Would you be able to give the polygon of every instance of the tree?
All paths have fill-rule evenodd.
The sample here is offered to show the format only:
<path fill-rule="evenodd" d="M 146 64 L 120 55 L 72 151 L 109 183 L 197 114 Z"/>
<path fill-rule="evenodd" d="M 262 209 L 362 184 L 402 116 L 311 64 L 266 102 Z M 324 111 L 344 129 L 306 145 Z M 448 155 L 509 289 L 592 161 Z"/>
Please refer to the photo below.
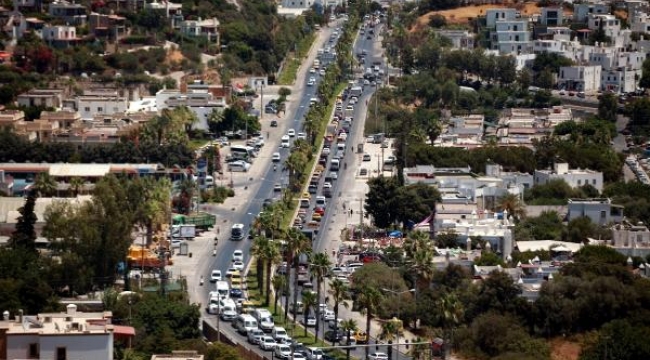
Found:
<path fill-rule="evenodd" d="M 366 195 L 366 199 L 364 207 L 367 214 L 371 215 L 375 226 L 386 229 L 390 227 L 396 220 L 397 216 L 393 200 L 397 195 L 398 185 L 395 179 L 391 177 L 380 176 L 373 178 L 368 181 L 369 190 Z"/>
<path fill-rule="evenodd" d="M 538 75 L 537 77 L 537 81 L 536 82 L 538 86 L 546 90 L 547 90 L 552 88 L 554 84 L 554 80 L 553 73 L 548 68 L 544 68 Z"/>
<path fill-rule="evenodd" d="M 312 271 L 312 273 L 315 277 L 317 282 L 317 297 L 319 304 L 322 298 L 321 295 L 323 284 L 324 279 L 328 272 L 331 265 L 331 262 L 327 254 L 322 252 L 313 254 L 310 267 Z M 316 319 L 315 338 L 318 338 L 319 329 L 321 314 L 317 314 Z"/>
<path fill-rule="evenodd" d="M 334 279 L 330 284 L 330 291 L 329 291 L 331 298 L 334 302 L 334 313 L 335 317 L 334 320 L 335 326 L 334 331 L 337 335 L 339 330 L 338 328 L 339 310 L 339 306 L 342 305 L 347 308 L 348 306 L 346 301 L 347 297 L 348 286 L 343 282 L 339 279 Z"/>
<path fill-rule="evenodd" d="M 15 250 L 22 250 L 32 254 L 37 254 L 36 243 L 36 234 L 34 226 L 36 222 L 37 217 L 34 211 L 36 201 L 36 197 L 32 191 L 28 195 L 24 206 L 18 209 L 20 216 L 18 217 L 15 229 L 12 234 L 9 241 L 11 248 Z"/>
<path fill-rule="evenodd" d="M 319 300 L 313 292 L 309 291 L 304 291 L 301 297 L 303 305 L 303 314 L 304 332 L 304 336 L 307 337 L 307 318 L 311 313 L 312 309 L 317 308 L 319 304 Z"/>
<path fill-rule="evenodd" d="M 73 196 L 76 197 L 79 195 L 80 191 L 82 191 L 84 187 L 85 183 L 84 179 L 80 177 L 75 176 L 75 177 L 70 178 L 69 186 L 73 193 Z"/>
<path fill-rule="evenodd" d="M 270 240 L 263 235 L 256 237 L 251 252 L 252 255 L 257 257 L 258 263 L 263 264 L 263 271 L 258 273 L 258 283 L 261 288 L 262 282 L 262 273 L 267 274 L 264 281 L 265 285 L 265 304 L 270 305 L 271 288 L 272 266 L 281 260 L 281 255 L 276 242 Z"/>
<path fill-rule="evenodd" d="M 613 93 L 606 93 L 601 95 L 599 100 L 598 107 L 598 117 L 603 120 L 611 122 L 616 122 L 617 118 L 618 103 L 616 97 Z"/>
<path fill-rule="evenodd" d="M 644 60 L 642 67 L 642 74 L 641 78 L 639 82 L 639 86 L 644 89 L 650 88 L 650 58 L 648 58 Z"/>
<path fill-rule="evenodd" d="M 341 327 L 342 329 L 346 335 L 346 345 L 350 344 L 351 340 L 352 333 L 356 331 L 358 328 L 356 321 L 357 320 L 351 319 L 347 319 L 343 321 L 342 320 Z M 346 347 L 346 356 L 347 360 L 350 360 L 350 350 L 351 350 L 350 346 Z"/>
<path fill-rule="evenodd" d="M 464 306 L 454 293 L 447 293 L 440 297 L 436 303 L 438 310 L 439 321 L 442 325 L 445 339 L 445 353 L 451 348 L 446 345 L 448 340 L 451 346 L 453 329 L 461 322 L 464 312 Z"/>
<path fill-rule="evenodd" d="M 525 217 L 525 208 L 521 201 L 520 195 L 508 193 L 501 197 L 498 202 L 497 208 L 502 211 L 507 211 L 509 215 L 513 216 L 516 222 Z"/>
<path fill-rule="evenodd" d="M 381 331 L 378 337 L 380 340 L 388 342 L 390 344 L 399 336 L 401 329 L 401 321 L 397 319 L 392 319 L 383 323 Z M 392 358 L 392 346 L 388 346 L 388 359 L 391 360 Z"/>
<path fill-rule="evenodd" d="M 297 261 L 298 255 L 309 250 L 311 246 L 311 242 L 299 229 L 291 228 L 286 231 L 286 249 L 287 263 L 289 267 L 297 267 Z M 292 285 L 293 291 L 293 309 L 297 308 L 298 294 L 298 271 L 293 271 L 293 281 Z M 285 322 L 288 318 L 289 300 L 288 294 L 285 298 Z M 287 283 L 289 283 L 291 271 L 287 271 Z M 294 323 L 296 318 L 294 316 Z"/>
<path fill-rule="evenodd" d="M 648 358 L 650 355 L 650 344 L 644 340 L 650 336 L 650 328 L 643 325 L 633 325 L 627 320 L 615 320 L 603 326 L 597 335 L 596 340 L 583 348 L 579 358 L 581 360 L 592 360 L 607 359 L 630 360 Z"/>
<path fill-rule="evenodd" d="M 528 69 L 524 68 L 518 72 L 517 81 L 518 82 L 520 91 L 528 91 L 528 88 L 531 86 L 532 82 L 532 75 Z"/>
<path fill-rule="evenodd" d="M 445 26 L 446 24 L 446 18 L 442 15 L 438 14 L 434 14 L 429 17 L 429 25 L 433 28 L 440 28 Z"/>
<path fill-rule="evenodd" d="M 57 184 L 55 180 L 49 173 L 45 172 L 37 175 L 34 182 L 33 187 L 39 197 L 49 197 L 56 193 L 57 188 Z"/>
<path fill-rule="evenodd" d="M 371 333 L 371 320 L 373 315 L 377 310 L 382 300 L 382 295 L 379 290 L 373 287 L 369 286 L 363 286 L 360 291 L 355 301 L 361 309 L 361 313 L 366 315 L 366 323 L 365 332 L 368 337 Z M 365 358 L 368 358 L 370 348 L 365 346 Z"/>
<path fill-rule="evenodd" d="M 442 248 L 458 248 L 459 243 L 458 239 L 458 235 L 455 231 L 451 230 L 446 230 L 438 234 L 437 234 L 435 239 L 437 247 Z"/>

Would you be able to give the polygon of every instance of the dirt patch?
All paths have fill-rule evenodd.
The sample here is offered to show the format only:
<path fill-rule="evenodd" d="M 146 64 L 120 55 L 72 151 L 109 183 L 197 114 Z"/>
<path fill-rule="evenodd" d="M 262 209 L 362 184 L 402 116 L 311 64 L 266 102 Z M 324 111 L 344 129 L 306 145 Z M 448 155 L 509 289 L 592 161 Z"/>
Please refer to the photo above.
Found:
<path fill-rule="evenodd" d="M 550 341 L 549 344 L 551 348 L 551 360 L 577 360 L 579 357 L 581 349 L 581 344 L 575 341 L 569 340 L 563 338 L 557 338 Z"/>
<path fill-rule="evenodd" d="M 520 11 L 522 16 L 528 16 L 542 13 L 541 9 L 536 3 L 532 2 L 514 4 L 509 2 L 502 4 L 488 4 L 473 6 L 468 6 L 447 10 L 430 12 L 418 18 L 416 28 L 422 28 L 428 25 L 430 16 L 436 14 L 444 16 L 449 24 L 468 24 L 470 20 L 485 15 L 486 11 L 490 9 L 503 8 L 514 8 Z M 563 9 L 565 17 L 571 16 L 572 12 L 567 9 Z"/>
<path fill-rule="evenodd" d="M 179 63 L 185 58 L 179 50 L 170 50 L 168 53 L 166 61 L 171 64 L 172 63 Z"/>

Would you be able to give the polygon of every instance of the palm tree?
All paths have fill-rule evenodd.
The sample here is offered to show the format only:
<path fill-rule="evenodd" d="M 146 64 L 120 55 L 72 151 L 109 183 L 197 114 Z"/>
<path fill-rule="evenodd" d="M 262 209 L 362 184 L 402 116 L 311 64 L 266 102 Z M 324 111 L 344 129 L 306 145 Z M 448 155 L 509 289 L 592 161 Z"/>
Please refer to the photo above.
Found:
<path fill-rule="evenodd" d="M 311 308 L 317 308 L 318 304 L 318 300 L 316 296 L 312 291 L 306 291 L 308 292 L 303 292 L 302 296 L 303 310 L 304 332 L 304 336 L 307 337 L 307 319 L 311 312 Z"/>
<path fill-rule="evenodd" d="M 341 327 L 344 332 L 345 332 L 346 336 L 346 356 L 347 360 L 350 360 L 350 351 L 351 349 L 349 345 L 350 345 L 351 336 L 352 332 L 356 331 L 358 328 L 356 321 L 353 319 L 348 319 L 343 321 L 342 320 Z"/>
<path fill-rule="evenodd" d="M 320 305 L 322 287 L 324 278 L 329 270 L 331 263 L 327 254 L 320 252 L 313 255 L 310 266 L 312 273 L 316 278 L 317 284 L 317 299 Z M 315 338 L 318 339 L 320 322 L 320 316 L 316 316 L 316 321 Z"/>
<path fill-rule="evenodd" d="M 257 259 L 256 264 L 256 275 L 258 286 L 258 290 L 262 291 L 263 287 L 263 274 L 265 267 L 266 260 L 266 255 L 269 251 L 270 244 L 268 239 L 263 235 L 259 235 L 254 238 L 254 242 L 252 247 L 250 251 L 252 256 L 253 256 Z"/>
<path fill-rule="evenodd" d="M 507 210 L 509 214 L 513 216 L 516 221 L 517 221 L 525 217 L 526 213 L 525 208 L 521 200 L 519 195 L 509 193 L 499 199 L 497 207 L 501 210 Z"/>
<path fill-rule="evenodd" d="M 334 320 L 335 324 L 334 331 L 336 335 L 338 333 L 339 305 L 343 305 L 347 309 L 348 305 L 346 301 L 347 297 L 348 286 L 343 282 L 339 279 L 334 279 L 330 284 L 330 290 L 329 292 L 334 303 L 334 313 L 335 317 Z"/>
<path fill-rule="evenodd" d="M 181 182 L 179 188 L 178 211 L 188 215 L 191 211 L 192 200 L 195 194 L 196 188 L 196 183 L 191 179 L 186 179 Z"/>
<path fill-rule="evenodd" d="M 451 345 L 452 341 L 453 329 L 457 326 L 464 314 L 464 310 L 463 305 L 454 292 L 445 294 L 437 301 L 436 306 L 438 309 L 438 316 L 443 328 L 445 347 L 444 345 L 445 358 L 447 358 L 447 352 Z M 449 342 L 449 346 L 447 346 L 447 342 Z"/>
<path fill-rule="evenodd" d="M 46 197 L 54 195 L 57 189 L 57 184 L 54 178 L 47 172 L 44 172 L 37 175 L 33 184 L 33 186 L 37 193 L 39 197 Z"/>
<path fill-rule="evenodd" d="M 379 335 L 379 339 L 386 342 L 390 344 L 396 339 L 400 331 L 399 320 L 395 319 L 390 319 L 392 320 L 387 321 L 382 324 L 382 329 Z M 392 346 L 388 346 L 388 360 L 392 359 Z"/>
<path fill-rule="evenodd" d="M 281 296 L 281 294 L 285 294 L 286 297 L 287 290 L 287 286 L 286 277 L 278 275 L 275 275 L 272 280 L 272 284 L 275 291 L 274 304 L 274 315 L 277 314 L 277 305 L 279 300 Z"/>
<path fill-rule="evenodd" d="M 85 182 L 83 178 L 74 176 L 76 177 L 74 177 L 70 178 L 69 186 L 73 193 L 73 196 L 76 197 L 78 196 L 81 190 L 83 190 L 83 189 Z"/>
<path fill-rule="evenodd" d="M 371 322 L 372 314 L 376 312 L 382 300 L 382 294 L 375 288 L 367 286 L 363 286 L 356 300 L 361 310 L 361 313 L 366 315 L 366 328 L 365 332 L 368 337 L 370 336 L 371 328 Z M 370 347 L 365 347 L 365 358 L 368 359 Z"/>
<path fill-rule="evenodd" d="M 291 282 L 289 278 L 292 271 L 290 271 L 296 264 L 296 256 L 309 250 L 311 245 L 310 241 L 299 229 L 291 228 L 286 231 L 286 251 L 288 267 L 287 275 L 287 283 Z M 298 286 L 297 285 L 298 270 L 296 265 L 296 269 L 293 272 L 293 305 L 295 309 L 297 305 Z M 286 296 L 285 301 L 285 322 L 288 318 L 289 296 Z M 294 318 L 294 324 L 295 322 L 295 316 Z"/>

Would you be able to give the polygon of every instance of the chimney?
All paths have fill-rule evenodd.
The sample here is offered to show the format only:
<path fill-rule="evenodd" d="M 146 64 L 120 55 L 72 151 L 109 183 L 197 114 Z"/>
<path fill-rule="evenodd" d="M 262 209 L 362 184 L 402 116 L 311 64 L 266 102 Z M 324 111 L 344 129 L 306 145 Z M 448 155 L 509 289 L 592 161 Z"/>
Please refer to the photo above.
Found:
<path fill-rule="evenodd" d="M 66 314 L 68 315 L 72 315 L 76 314 L 77 308 L 78 307 L 74 304 L 70 304 L 66 306 Z"/>

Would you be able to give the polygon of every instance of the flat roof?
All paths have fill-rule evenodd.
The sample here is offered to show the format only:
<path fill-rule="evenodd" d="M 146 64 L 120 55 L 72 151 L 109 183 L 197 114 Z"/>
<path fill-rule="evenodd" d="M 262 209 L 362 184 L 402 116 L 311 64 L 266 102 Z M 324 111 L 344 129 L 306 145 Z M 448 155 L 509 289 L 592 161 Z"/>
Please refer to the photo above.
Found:
<path fill-rule="evenodd" d="M 111 164 L 52 164 L 49 169 L 50 175 L 54 177 L 72 177 L 76 176 L 83 177 L 101 177 L 110 173 L 111 168 Z"/>

